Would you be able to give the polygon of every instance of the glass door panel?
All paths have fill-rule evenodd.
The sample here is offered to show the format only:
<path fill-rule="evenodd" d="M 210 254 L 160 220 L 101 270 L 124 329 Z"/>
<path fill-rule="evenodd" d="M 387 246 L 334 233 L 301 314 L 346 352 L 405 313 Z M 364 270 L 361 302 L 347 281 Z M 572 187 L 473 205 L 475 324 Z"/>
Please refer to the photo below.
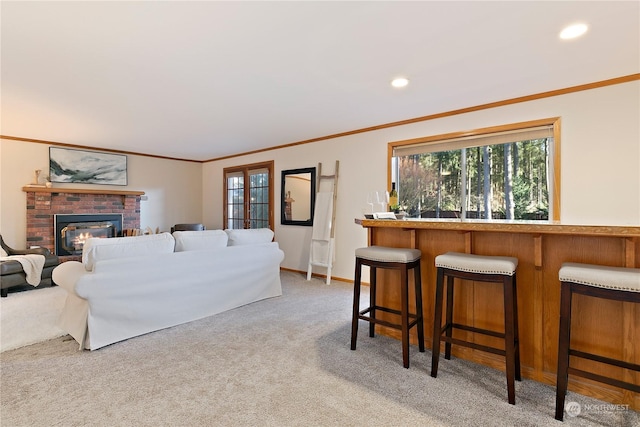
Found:
<path fill-rule="evenodd" d="M 255 228 L 273 228 L 273 162 L 268 162 L 225 169 L 225 226 L 232 229 Z"/>

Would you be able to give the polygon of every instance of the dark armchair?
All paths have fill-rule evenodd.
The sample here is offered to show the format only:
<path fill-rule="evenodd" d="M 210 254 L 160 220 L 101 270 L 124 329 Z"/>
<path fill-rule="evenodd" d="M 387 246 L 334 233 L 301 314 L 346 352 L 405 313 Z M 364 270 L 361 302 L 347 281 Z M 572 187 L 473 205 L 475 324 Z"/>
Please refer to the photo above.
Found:
<path fill-rule="evenodd" d="M 9 288 L 22 287 L 33 288 L 26 281 L 26 277 L 21 264 L 17 261 L 8 260 L 0 262 L 0 294 L 3 298 L 7 296 Z M 58 257 L 45 248 L 37 248 L 21 250 L 14 249 L 6 244 L 0 234 L 0 245 L 8 255 L 40 254 L 45 256 L 45 261 L 40 282 L 38 288 L 51 286 L 54 284 L 51 278 L 53 269 L 60 264 Z"/>
<path fill-rule="evenodd" d="M 176 224 L 172 227 L 171 228 L 171 234 L 175 231 L 201 231 L 205 230 L 205 226 L 203 224 L 199 223 L 192 223 L 190 224 Z"/>

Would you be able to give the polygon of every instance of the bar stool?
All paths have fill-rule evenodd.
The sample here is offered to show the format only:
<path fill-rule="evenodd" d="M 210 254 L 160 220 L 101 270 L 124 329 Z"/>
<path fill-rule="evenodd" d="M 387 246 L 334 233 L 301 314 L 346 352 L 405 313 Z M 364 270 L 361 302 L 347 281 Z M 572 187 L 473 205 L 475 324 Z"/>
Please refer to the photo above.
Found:
<path fill-rule="evenodd" d="M 640 393 L 640 385 L 617 380 L 612 378 L 571 367 L 569 362 L 570 356 L 599 362 L 605 364 L 640 372 L 640 365 L 580 351 L 571 347 L 570 337 L 571 329 L 571 314 L 572 298 L 575 293 L 597 298 L 602 298 L 619 301 L 640 303 L 640 269 L 634 268 L 609 267 L 586 264 L 570 263 L 564 263 L 559 270 L 559 277 L 561 284 L 560 318 L 555 419 L 562 421 L 569 374 L 585 378 Z"/>
<path fill-rule="evenodd" d="M 403 366 L 409 369 L 409 331 L 412 327 L 417 326 L 419 352 L 425 352 L 424 339 L 420 263 L 421 251 L 417 249 L 394 248 L 378 246 L 371 246 L 357 249 L 355 252 L 356 258 L 351 343 L 351 350 L 356 350 L 356 345 L 359 319 L 370 322 L 369 329 L 369 336 L 374 337 L 376 323 L 402 331 Z M 401 306 L 400 310 L 393 309 L 377 305 L 376 300 L 376 272 L 377 268 L 400 270 L 400 284 Z M 360 311 L 361 270 L 363 265 L 370 266 L 370 307 Z M 408 274 L 409 269 L 414 269 L 415 301 L 416 313 L 409 313 L 408 294 L 409 283 Z M 400 323 L 395 323 L 380 319 L 376 317 L 377 311 L 391 313 L 400 317 Z"/>
<path fill-rule="evenodd" d="M 437 268 L 437 274 L 432 354 L 432 363 L 431 376 L 436 379 L 440 353 L 440 343 L 441 339 L 445 341 L 445 359 L 450 359 L 452 344 L 460 345 L 504 356 L 506 360 L 506 370 L 508 394 L 508 400 L 510 404 L 515 404 L 515 380 L 521 381 L 518 327 L 516 277 L 515 273 L 518 262 L 518 258 L 493 256 L 484 256 L 452 252 L 449 252 L 435 257 L 435 264 Z M 474 281 L 502 283 L 504 298 L 504 318 L 505 332 L 502 333 L 453 322 L 453 291 L 455 278 Z M 504 350 L 451 337 L 454 329 L 464 330 L 505 339 Z M 447 291 L 446 324 L 442 328 L 442 316 L 443 296 L 445 277 L 447 278 Z"/>

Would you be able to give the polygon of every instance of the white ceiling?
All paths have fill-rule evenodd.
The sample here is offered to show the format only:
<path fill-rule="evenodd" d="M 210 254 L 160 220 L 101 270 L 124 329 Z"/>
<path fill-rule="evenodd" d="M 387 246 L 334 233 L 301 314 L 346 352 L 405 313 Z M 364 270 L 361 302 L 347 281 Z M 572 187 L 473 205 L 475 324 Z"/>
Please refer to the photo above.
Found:
<path fill-rule="evenodd" d="M 134 2 L 1 2 L 1 135 L 196 160 L 206 160 L 502 100 L 624 76 L 640 72 L 640 1 L 595 1 L 347 2 L 186 2 L 142 1 Z M 579 40 L 561 41 L 558 35 L 563 26 L 576 22 L 587 22 L 590 31 Z M 410 85 L 402 90 L 392 89 L 388 82 L 398 74 L 410 78 Z"/>

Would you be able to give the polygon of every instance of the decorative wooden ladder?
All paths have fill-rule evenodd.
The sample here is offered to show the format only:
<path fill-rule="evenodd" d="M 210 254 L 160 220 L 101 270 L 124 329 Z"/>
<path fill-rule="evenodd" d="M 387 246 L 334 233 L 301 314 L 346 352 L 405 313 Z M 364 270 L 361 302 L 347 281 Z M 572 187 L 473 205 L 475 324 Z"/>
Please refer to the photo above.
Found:
<path fill-rule="evenodd" d="M 336 159 L 334 173 L 330 175 L 322 175 L 322 163 L 318 163 L 318 176 L 316 182 L 316 193 L 313 228 L 309 254 L 309 259 L 307 275 L 307 280 L 311 279 L 313 266 L 323 267 L 327 268 L 326 284 L 330 285 L 335 243 L 335 224 L 339 170 L 339 161 Z M 328 181 L 333 179 L 333 192 L 320 192 L 322 180 Z M 327 217 L 327 203 L 331 204 L 331 209 L 330 218 Z M 324 220 L 319 224 L 319 219 Z M 326 220 L 331 221 L 326 225 Z"/>

